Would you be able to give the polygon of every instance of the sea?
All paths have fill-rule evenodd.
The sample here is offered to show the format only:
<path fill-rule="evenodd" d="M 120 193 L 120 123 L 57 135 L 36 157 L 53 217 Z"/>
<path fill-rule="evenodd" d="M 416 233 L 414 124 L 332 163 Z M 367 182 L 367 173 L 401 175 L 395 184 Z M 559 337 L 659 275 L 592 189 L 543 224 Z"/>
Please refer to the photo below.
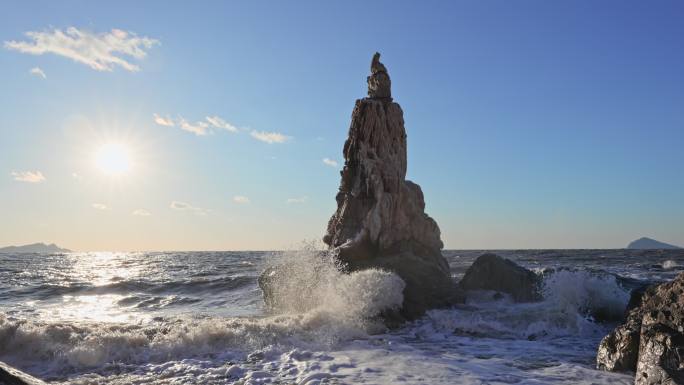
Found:
<path fill-rule="evenodd" d="M 422 318 L 389 331 L 377 319 L 378 313 L 401 304 L 403 282 L 392 273 L 374 270 L 342 275 L 331 256 L 308 244 L 296 250 L 277 252 L 110 252 L 39 254 L 0 254 L 0 360 L 53 384 L 542 384 L 632 384 L 634 376 L 595 370 L 595 356 L 598 343 L 616 325 L 635 286 L 669 280 L 684 270 L 684 251 L 588 250 L 499 250 L 493 251 L 541 275 L 543 300 L 535 303 L 514 303 L 511 299 L 488 292 L 470 292 L 466 304 L 430 311 Z M 276 292 L 277 308 L 266 309 L 256 278 L 267 266 L 285 264 L 289 273 Z M 456 281 L 484 250 L 444 250 Z M 612 320 L 598 322 L 593 315 L 597 310 L 613 315 Z"/>

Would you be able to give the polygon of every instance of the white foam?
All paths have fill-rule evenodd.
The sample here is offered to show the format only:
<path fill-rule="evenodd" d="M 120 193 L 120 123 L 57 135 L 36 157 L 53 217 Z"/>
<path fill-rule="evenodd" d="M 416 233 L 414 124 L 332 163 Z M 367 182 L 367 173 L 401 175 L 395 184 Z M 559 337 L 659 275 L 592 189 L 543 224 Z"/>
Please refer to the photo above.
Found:
<path fill-rule="evenodd" d="M 384 310 L 400 307 L 403 299 L 404 282 L 395 274 L 378 270 L 369 270 L 347 274 L 341 273 L 331 259 L 320 258 L 320 254 L 310 249 L 298 253 L 289 253 L 281 258 L 280 263 L 287 259 L 289 270 L 275 292 L 279 306 L 277 314 L 259 318 L 194 318 L 188 317 L 170 318 L 164 321 L 133 324 L 61 321 L 36 321 L 12 320 L 0 315 L 0 355 L 13 363 L 34 367 L 41 372 L 49 373 L 54 369 L 78 371 L 99 367 L 112 362 L 132 364 L 151 363 L 190 357 L 206 357 L 228 351 L 248 351 L 269 346 L 289 346 L 326 349 L 342 341 L 367 337 L 369 333 L 377 333 L 385 329 L 375 317 Z"/>
<path fill-rule="evenodd" d="M 345 339 L 384 329 L 375 319 L 382 311 L 399 308 L 403 301 L 403 291 L 405 284 L 401 278 L 394 273 L 373 269 L 356 272 L 349 274 L 342 273 L 333 254 L 325 253 L 312 247 L 307 247 L 302 250 L 280 254 L 273 264 L 283 270 L 273 276 L 272 287 L 272 297 L 275 313 L 283 315 L 304 315 L 317 318 L 340 332 L 338 337 Z"/>
<path fill-rule="evenodd" d="M 679 265 L 676 261 L 672 260 L 667 260 L 662 263 L 662 268 L 668 270 L 673 269 L 679 267 Z"/>
<path fill-rule="evenodd" d="M 545 301 L 551 306 L 568 314 L 575 314 L 585 317 L 601 313 L 613 319 L 619 319 L 622 315 L 629 298 L 629 292 L 620 286 L 615 276 L 604 273 L 597 273 L 584 270 L 558 270 L 544 277 L 542 291 Z"/>
<path fill-rule="evenodd" d="M 595 349 L 600 339 L 611 328 L 592 321 L 590 314 L 598 310 L 621 312 L 628 297 L 613 276 L 580 271 L 544 272 L 543 302 L 516 304 L 507 296 L 496 301 L 490 292 L 473 293 L 466 305 L 429 312 L 427 316 L 396 331 L 376 334 L 381 326 L 373 318 L 384 310 L 397 307 L 402 301 L 403 281 L 393 273 L 374 270 L 343 275 L 332 261 L 312 248 L 277 256 L 275 263 L 286 263 L 289 272 L 279 281 L 275 293 L 278 311 L 265 317 L 237 318 L 211 317 L 200 318 L 178 317 L 129 324 L 94 322 L 18 320 L 0 316 L 0 358 L 40 376 L 47 376 L 73 384 L 223 384 L 227 383 L 256 384 L 294 383 L 311 385 L 331 383 L 348 384 L 479 384 L 484 383 L 555 384 L 630 384 L 634 378 L 629 375 L 601 372 L 593 369 Z"/>

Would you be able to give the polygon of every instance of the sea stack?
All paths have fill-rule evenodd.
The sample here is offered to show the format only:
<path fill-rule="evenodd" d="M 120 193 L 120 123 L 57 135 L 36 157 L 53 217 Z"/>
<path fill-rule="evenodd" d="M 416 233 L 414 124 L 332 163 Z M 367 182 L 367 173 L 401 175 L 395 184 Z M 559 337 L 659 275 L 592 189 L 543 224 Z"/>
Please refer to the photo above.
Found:
<path fill-rule="evenodd" d="M 377 268 L 395 272 L 405 281 L 404 300 L 401 315 L 407 319 L 413 319 L 422 315 L 427 309 L 446 306 L 463 301 L 463 296 L 451 277 L 448 264 L 441 252 L 443 245 L 437 223 L 424 212 L 425 206 L 423 194 L 419 185 L 405 179 L 407 167 L 407 139 L 401 107 L 391 98 L 391 83 L 388 71 L 380 61 L 380 54 L 376 53 L 373 57 L 368 79 L 368 97 L 357 100 L 352 115 L 348 138 L 345 142 L 343 152 L 345 163 L 341 173 L 340 187 L 336 197 L 337 209 L 329 221 L 324 241 L 335 252 L 345 268 L 350 272 L 371 268 Z"/>

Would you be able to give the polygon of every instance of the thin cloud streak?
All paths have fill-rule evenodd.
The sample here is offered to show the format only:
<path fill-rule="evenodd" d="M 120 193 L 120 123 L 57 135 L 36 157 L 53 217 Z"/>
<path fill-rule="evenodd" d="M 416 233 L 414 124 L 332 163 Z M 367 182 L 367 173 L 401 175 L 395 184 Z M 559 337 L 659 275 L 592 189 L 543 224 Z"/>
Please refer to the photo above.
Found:
<path fill-rule="evenodd" d="M 261 131 L 253 130 L 249 133 L 252 137 L 258 140 L 269 144 L 278 143 L 283 143 L 291 139 L 290 137 L 280 133 L 274 132 L 267 132 Z"/>
<path fill-rule="evenodd" d="M 46 79 L 46 75 L 44 71 L 40 68 L 39 67 L 35 67 L 30 69 L 30 74 Z"/>
<path fill-rule="evenodd" d="M 199 121 L 193 124 L 189 122 L 183 118 L 180 118 L 179 125 L 181 129 L 189 132 L 193 133 L 198 136 L 204 136 L 209 134 L 212 132 L 207 128 L 209 128 L 209 124 L 203 121 Z"/>
<path fill-rule="evenodd" d="M 169 207 L 174 210 L 181 211 L 186 211 L 195 213 L 197 215 L 208 215 L 209 210 L 194 206 L 188 203 L 183 202 L 179 201 L 172 201 Z"/>
<path fill-rule="evenodd" d="M 239 129 L 233 125 L 227 122 L 221 118 L 217 116 L 209 117 L 210 116 L 206 117 L 206 121 L 211 125 L 216 128 L 224 129 L 228 131 L 234 133 L 238 133 Z"/>
<path fill-rule="evenodd" d="M 233 133 L 238 133 L 240 129 L 218 116 L 208 116 L 203 120 L 192 123 L 182 117 L 175 120 L 168 116 L 162 116 L 154 112 L 153 116 L 154 122 L 158 125 L 169 127 L 173 127 L 177 125 L 183 130 L 193 133 L 199 136 L 203 136 L 214 133 L 215 131 L 224 130 Z"/>
<path fill-rule="evenodd" d="M 286 202 L 289 204 L 303 204 L 307 202 L 308 200 L 308 196 L 301 196 L 303 197 L 292 198 L 288 198 Z"/>
<path fill-rule="evenodd" d="M 15 181 L 30 183 L 40 183 L 45 181 L 46 179 L 43 174 L 39 171 L 12 171 L 11 175 Z"/>
<path fill-rule="evenodd" d="M 167 116 L 168 117 L 163 117 L 159 115 L 156 113 L 153 114 L 154 122 L 157 124 L 162 126 L 173 127 L 175 126 L 173 119 Z"/>
<path fill-rule="evenodd" d="M 100 203 L 93 203 L 92 202 L 91 207 L 98 210 L 106 211 L 104 210 L 109 210 L 109 208 L 107 205 Z"/>
<path fill-rule="evenodd" d="M 239 195 L 237 195 L 233 197 L 233 201 L 236 203 L 241 204 L 246 204 L 250 203 L 250 199 L 248 197 Z"/>
<path fill-rule="evenodd" d="M 203 120 L 197 121 L 193 123 L 180 116 L 175 120 L 168 116 L 164 116 L 154 113 L 153 120 L 157 125 L 169 127 L 179 126 L 182 130 L 193 133 L 198 136 L 204 136 L 212 134 L 219 130 L 227 131 L 231 133 L 238 133 L 241 131 L 248 131 L 248 128 L 239 128 L 218 116 L 208 116 Z M 279 143 L 284 143 L 293 138 L 282 133 L 251 130 L 249 135 L 257 140 L 270 144 Z"/>

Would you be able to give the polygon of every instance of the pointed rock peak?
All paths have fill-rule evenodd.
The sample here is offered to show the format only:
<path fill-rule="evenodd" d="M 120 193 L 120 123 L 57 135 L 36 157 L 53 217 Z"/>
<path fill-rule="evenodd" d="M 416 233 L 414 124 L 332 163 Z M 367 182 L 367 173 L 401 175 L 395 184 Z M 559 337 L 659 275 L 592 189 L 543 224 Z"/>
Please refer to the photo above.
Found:
<path fill-rule="evenodd" d="M 371 66 L 371 74 L 375 74 L 379 72 L 383 72 L 387 73 L 387 70 L 385 66 L 380 62 L 380 58 L 381 54 L 378 52 L 376 52 L 373 57 L 372 59 Z"/>
<path fill-rule="evenodd" d="M 371 67 L 371 75 L 367 77 L 368 87 L 368 97 L 376 99 L 386 99 L 391 100 L 391 81 L 386 68 L 380 61 L 380 53 L 376 52 L 372 58 Z"/>

